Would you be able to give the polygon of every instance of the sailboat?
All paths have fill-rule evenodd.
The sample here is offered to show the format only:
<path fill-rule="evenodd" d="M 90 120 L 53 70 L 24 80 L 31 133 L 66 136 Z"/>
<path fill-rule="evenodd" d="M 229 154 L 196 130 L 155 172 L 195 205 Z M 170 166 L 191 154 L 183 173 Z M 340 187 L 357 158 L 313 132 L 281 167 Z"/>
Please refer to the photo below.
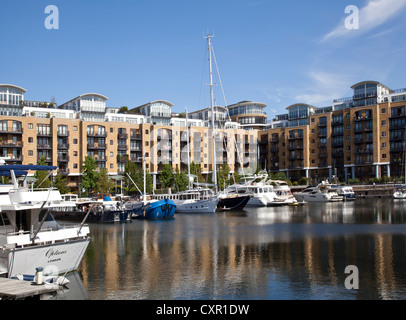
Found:
<path fill-rule="evenodd" d="M 218 202 L 217 209 L 222 210 L 242 210 L 248 202 L 252 195 L 248 194 L 242 195 L 235 191 L 229 192 L 225 191 L 217 194 Z M 215 139 L 214 105 L 213 84 L 212 70 L 211 51 L 211 35 L 207 35 L 208 45 L 209 69 L 210 85 L 211 117 L 212 131 L 213 165 L 213 172 L 214 188 L 217 193 L 217 177 Z"/>
<path fill-rule="evenodd" d="M 11 177 L 11 184 L 0 184 L 0 214 L 2 225 L 0 229 L 0 274 L 10 278 L 22 276 L 34 276 L 37 268 L 43 268 L 43 275 L 46 276 L 63 274 L 77 269 L 82 259 L 90 240 L 89 235 L 90 231 L 89 226 L 85 224 L 87 217 L 86 215 L 80 224 L 58 224 L 50 213 L 51 203 L 61 201 L 61 194 L 57 189 L 49 188 L 34 189 L 26 187 L 26 181 L 20 186 L 17 177 L 27 176 L 29 170 L 51 171 L 50 175 L 57 168 L 52 166 L 36 165 L 6 165 L 0 164 L 0 175 Z"/>
<path fill-rule="evenodd" d="M 218 198 L 212 194 L 207 193 L 200 189 L 192 189 L 191 186 L 190 161 L 189 148 L 189 137 L 188 114 L 186 107 L 186 125 L 187 141 L 188 181 L 188 190 L 180 192 L 174 195 L 175 196 L 173 200 L 177 206 L 175 211 L 178 213 L 214 213 L 216 210 L 218 202 Z"/>
<path fill-rule="evenodd" d="M 146 195 L 146 169 L 145 167 L 146 159 L 145 156 L 143 160 L 144 162 L 144 186 L 143 199 L 141 203 L 132 204 L 133 208 L 133 214 L 135 218 L 146 219 L 170 219 L 174 217 L 175 212 L 176 208 L 176 204 L 170 199 L 166 198 L 158 200 L 148 200 L 147 202 Z M 136 184 L 132 181 L 131 177 L 127 174 L 130 179 L 136 187 Z"/>

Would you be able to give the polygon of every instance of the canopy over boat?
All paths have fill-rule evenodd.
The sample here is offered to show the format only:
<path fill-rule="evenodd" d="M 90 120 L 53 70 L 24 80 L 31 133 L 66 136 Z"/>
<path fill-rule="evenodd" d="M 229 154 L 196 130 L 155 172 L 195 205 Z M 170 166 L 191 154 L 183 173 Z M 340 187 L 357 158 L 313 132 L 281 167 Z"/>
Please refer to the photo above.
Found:
<path fill-rule="evenodd" d="M 10 171 L 14 171 L 15 176 L 18 176 L 27 175 L 28 171 L 28 170 L 37 171 L 43 171 L 54 170 L 58 167 L 54 166 L 40 165 L 0 165 L 0 176 L 11 176 Z"/>

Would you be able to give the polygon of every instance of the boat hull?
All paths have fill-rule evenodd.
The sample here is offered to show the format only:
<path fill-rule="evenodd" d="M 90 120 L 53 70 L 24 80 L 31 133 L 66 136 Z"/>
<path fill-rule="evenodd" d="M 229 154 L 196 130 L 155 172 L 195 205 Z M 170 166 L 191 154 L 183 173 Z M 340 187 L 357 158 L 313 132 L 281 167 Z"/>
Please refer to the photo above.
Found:
<path fill-rule="evenodd" d="M 216 197 L 215 199 L 199 200 L 197 201 L 180 204 L 177 205 L 176 209 L 176 213 L 213 213 L 216 211 L 218 200 Z"/>
<path fill-rule="evenodd" d="M 90 236 L 83 239 L 72 240 L 55 244 L 45 245 L 38 245 L 29 247 L 8 249 L 0 252 L 0 269 L 1 273 L 7 273 L 8 277 L 12 277 L 23 274 L 24 275 L 35 275 L 36 268 L 40 267 L 44 268 L 43 276 L 52 275 L 57 275 L 72 271 L 77 270 L 90 241 Z"/>
<path fill-rule="evenodd" d="M 222 210 L 243 210 L 246 205 L 250 199 L 252 197 L 250 196 L 237 196 L 239 197 L 220 198 L 217 205 L 217 209 Z"/>
<path fill-rule="evenodd" d="M 176 205 L 172 200 L 168 199 L 163 199 L 161 200 L 146 204 L 140 211 L 136 217 L 136 218 L 147 219 L 169 219 L 173 218 L 175 213 L 176 207 Z"/>

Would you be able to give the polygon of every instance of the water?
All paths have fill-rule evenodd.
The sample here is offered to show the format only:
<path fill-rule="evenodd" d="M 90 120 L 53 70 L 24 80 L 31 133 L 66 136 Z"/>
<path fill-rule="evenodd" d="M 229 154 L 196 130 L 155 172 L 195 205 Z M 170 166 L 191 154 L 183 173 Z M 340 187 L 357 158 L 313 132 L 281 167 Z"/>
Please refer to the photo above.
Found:
<path fill-rule="evenodd" d="M 152 221 L 134 220 L 130 223 L 114 224 L 90 224 L 92 239 L 79 270 L 83 295 L 78 295 L 77 299 L 87 298 L 92 300 L 175 299 L 230 299 L 234 300 L 285 299 L 291 300 L 302 299 L 406 299 L 406 201 L 387 199 L 358 199 L 354 202 L 318 204 L 309 204 L 299 207 L 248 208 L 243 211 L 211 214 L 176 214 L 175 219 L 167 221 Z M 345 268 L 350 265 L 357 266 L 359 273 L 359 289 L 347 289 Z"/>

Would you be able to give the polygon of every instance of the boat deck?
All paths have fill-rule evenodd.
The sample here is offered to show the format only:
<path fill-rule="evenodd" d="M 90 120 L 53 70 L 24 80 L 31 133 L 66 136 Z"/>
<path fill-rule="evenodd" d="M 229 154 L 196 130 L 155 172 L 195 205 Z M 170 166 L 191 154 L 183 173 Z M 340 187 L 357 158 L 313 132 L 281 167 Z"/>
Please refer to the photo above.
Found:
<path fill-rule="evenodd" d="M 23 299 L 33 297 L 38 297 L 42 294 L 53 292 L 57 291 L 58 285 L 49 284 L 37 285 L 29 281 L 16 280 L 7 278 L 0 277 L 0 298 L 11 299 Z"/>

